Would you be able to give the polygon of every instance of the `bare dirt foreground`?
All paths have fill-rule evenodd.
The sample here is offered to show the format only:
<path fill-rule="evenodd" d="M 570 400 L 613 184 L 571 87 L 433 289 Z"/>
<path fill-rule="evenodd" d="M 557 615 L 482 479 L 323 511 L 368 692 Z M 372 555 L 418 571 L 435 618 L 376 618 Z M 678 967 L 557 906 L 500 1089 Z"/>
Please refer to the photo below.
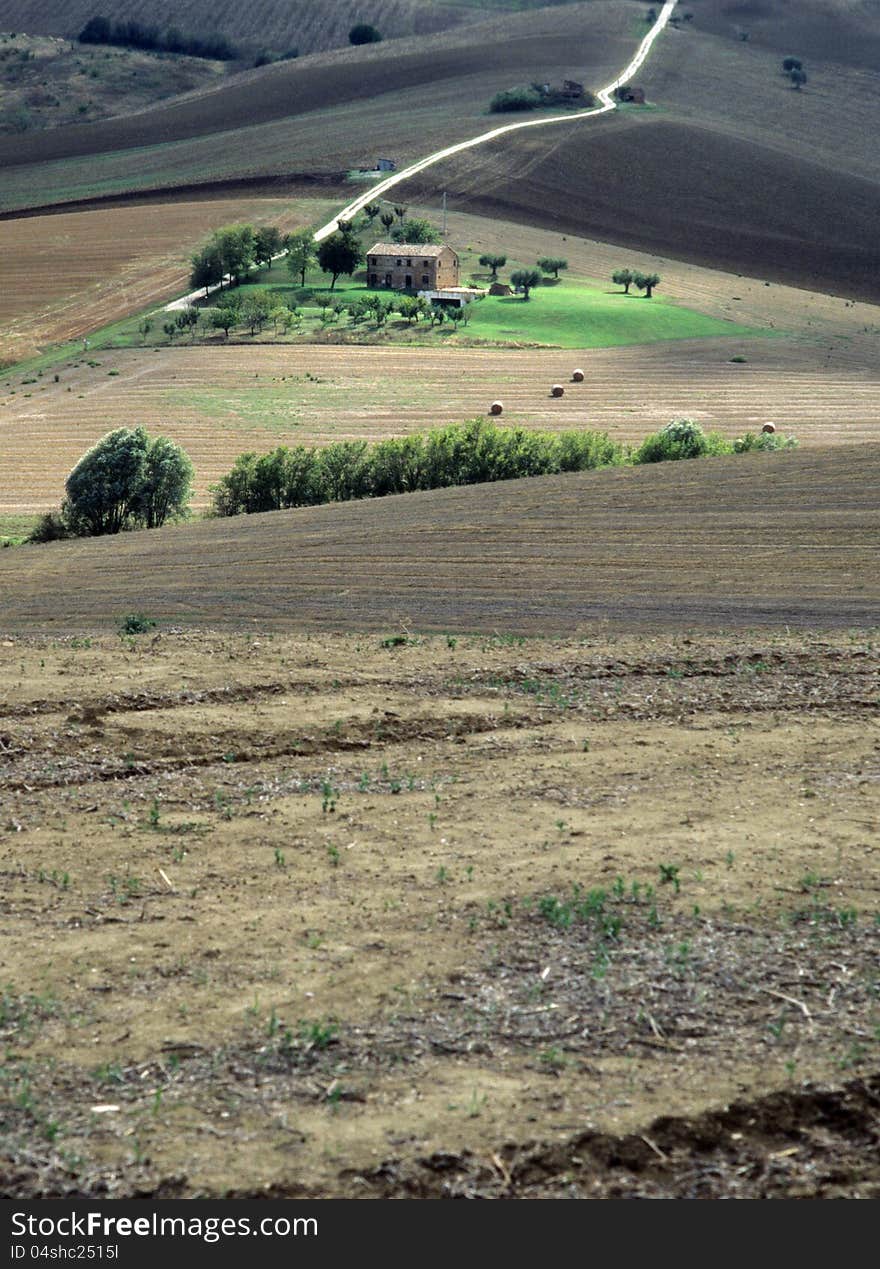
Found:
<path fill-rule="evenodd" d="M 0 1191 L 5 1197 L 254 1195 L 443 1196 L 880 1196 L 877 827 L 880 797 L 876 638 L 864 633 L 622 636 L 595 632 L 564 641 L 509 636 L 220 634 L 169 627 L 135 637 L 10 637 L 1 643 L 0 782 L 2 1129 Z"/>

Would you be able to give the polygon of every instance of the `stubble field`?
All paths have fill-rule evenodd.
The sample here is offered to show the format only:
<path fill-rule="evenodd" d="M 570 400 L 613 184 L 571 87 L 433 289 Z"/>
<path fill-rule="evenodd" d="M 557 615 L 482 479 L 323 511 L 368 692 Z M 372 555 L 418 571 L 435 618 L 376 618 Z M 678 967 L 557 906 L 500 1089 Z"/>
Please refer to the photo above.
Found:
<path fill-rule="evenodd" d="M 6 1132 L 0 1152 L 0 1190 L 6 1197 L 191 1195 L 877 1197 L 877 914 L 878 751 L 875 636 L 864 634 L 615 636 L 596 627 L 561 641 L 487 636 L 212 634 L 169 627 L 134 639 L 11 636 L 2 642 L 3 948 L 0 958 Z"/>

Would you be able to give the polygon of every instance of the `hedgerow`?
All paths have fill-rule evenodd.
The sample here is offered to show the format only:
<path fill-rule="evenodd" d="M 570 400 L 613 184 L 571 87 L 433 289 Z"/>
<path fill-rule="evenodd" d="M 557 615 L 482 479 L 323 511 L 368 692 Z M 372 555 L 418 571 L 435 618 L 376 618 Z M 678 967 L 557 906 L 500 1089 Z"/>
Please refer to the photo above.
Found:
<path fill-rule="evenodd" d="M 234 515 L 408 492 L 619 465 L 627 460 L 626 449 L 603 433 L 584 432 L 555 435 L 516 428 L 501 428 L 479 417 L 466 423 L 434 429 L 426 434 L 386 440 L 371 445 L 366 442 L 339 442 L 320 449 L 281 447 L 266 455 L 242 454 L 231 471 L 213 488 L 214 510 L 218 515 Z"/>

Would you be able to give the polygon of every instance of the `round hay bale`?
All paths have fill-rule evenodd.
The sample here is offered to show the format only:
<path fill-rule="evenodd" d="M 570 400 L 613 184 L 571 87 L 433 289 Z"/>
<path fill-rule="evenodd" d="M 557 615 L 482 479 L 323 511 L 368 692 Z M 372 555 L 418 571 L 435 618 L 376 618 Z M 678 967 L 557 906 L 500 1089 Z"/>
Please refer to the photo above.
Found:
<path fill-rule="evenodd" d="M 555 398 L 561 398 L 564 394 L 564 387 L 559 384 L 554 384 L 551 389 L 551 396 Z"/>
<path fill-rule="evenodd" d="M 495 416 L 500 416 L 503 412 L 503 403 L 499 401 L 493 401 L 489 410 L 490 415 Z"/>
<path fill-rule="evenodd" d="M 578 383 L 583 382 L 585 378 L 585 372 L 581 369 L 575 369 L 572 373 L 572 381 Z"/>
<path fill-rule="evenodd" d="M 763 425 L 762 429 L 762 433 L 766 433 L 771 434 L 775 433 L 776 429 L 775 423 L 768 422 Z"/>

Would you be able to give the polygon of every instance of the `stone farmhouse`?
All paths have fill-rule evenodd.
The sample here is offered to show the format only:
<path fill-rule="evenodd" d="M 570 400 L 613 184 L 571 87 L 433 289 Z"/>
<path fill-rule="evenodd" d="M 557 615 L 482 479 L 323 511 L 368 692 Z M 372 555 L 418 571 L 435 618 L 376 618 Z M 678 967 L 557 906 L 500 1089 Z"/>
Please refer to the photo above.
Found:
<path fill-rule="evenodd" d="M 458 286 L 460 273 L 459 256 L 447 245 L 376 243 L 367 254 L 367 279 L 369 287 L 413 292 L 447 290 Z"/>

